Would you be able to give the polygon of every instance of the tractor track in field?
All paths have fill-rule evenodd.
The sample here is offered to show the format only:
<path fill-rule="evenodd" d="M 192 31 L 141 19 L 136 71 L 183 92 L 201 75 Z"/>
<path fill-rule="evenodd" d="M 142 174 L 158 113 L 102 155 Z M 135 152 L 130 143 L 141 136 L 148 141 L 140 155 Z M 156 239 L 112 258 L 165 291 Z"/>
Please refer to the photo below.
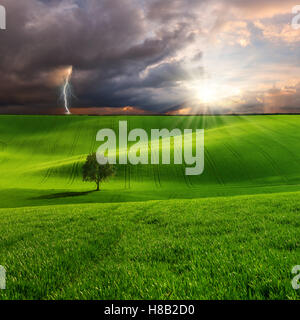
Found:
<path fill-rule="evenodd" d="M 192 189 L 194 187 L 189 176 L 186 175 L 186 167 L 182 166 L 181 169 L 181 170 L 185 184 L 188 188 Z"/>
<path fill-rule="evenodd" d="M 71 186 L 79 175 L 79 171 L 80 161 L 75 161 L 72 166 L 71 171 L 68 182 L 69 186 L 70 184 Z M 77 131 L 76 137 L 75 138 L 73 142 L 72 153 L 69 155 L 73 156 L 75 155 L 75 151 L 76 147 L 77 146 L 83 131 L 84 126 L 85 122 L 82 122 L 82 123 Z M 91 137 L 90 141 L 91 140 L 88 153 L 91 154 L 94 150 L 96 143 L 96 134 L 94 137 L 94 129 L 92 125 L 90 131 L 91 132 L 87 135 Z M 84 155 L 79 158 L 84 158 Z"/>
<path fill-rule="evenodd" d="M 259 150 L 262 155 L 268 160 L 276 174 L 283 179 L 285 183 L 287 183 L 289 182 L 287 177 L 282 173 L 281 172 L 273 158 L 265 151 L 261 148 L 259 146 Z"/>
<path fill-rule="evenodd" d="M 74 181 L 76 178 L 77 174 L 77 170 L 79 163 L 77 160 L 76 162 L 74 162 L 72 166 L 70 175 L 67 183 L 68 185 L 72 185 Z"/>
<path fill-rule="evenodd" d="M 91 127 L 91 134 L 90 132 L 91 137 L 91 141 L 89 149 L 89 153 L 95 152 L 95 149 L 97 142 L 96 138 L 97 136 L 98 131 L 101 127 L 101 120 L 99 120 L 99 129 L 94 130 L 96 129 L 93 127 Z M 113 121 L 111 121 L 111 128 L 113 128 L 114 124 L 113 125 Z M 98 127 L 98 124 L 97 125 Z"/>
<path fill-rule="evenodd" d="M 78 143 L 81 133 L 83 126 L 82 124 L 81 124 L 76 131 L 76 133 L 72 142 L 72 144 L 68 155 L 71 156 L 73 156 L 75 152 L 75 149 Z"/>
<path fill-rule="evenodd" d="M 271 130 L 264 126 L 259 126 L 259 127 L 261 130 L 262 131 L 281 148 L 285 150 L 285 152 L 289 154 L 294 161 L 298 163 L 299 159 L 299 158 L 296 157 L 295 154 L 290 151 L 290 149 L 286 148 L 287 147 L 278 141 L 279 140 L 274 141 L 274 139 L 272 135 L 270 135 L 270 132 L 272 132 L 278 135 L 278 131 Z M 291 137 L 296 140 L 299 141 L 300 135 L 298 137 L 290 135 L 284 134 L 287 136 Z M 297 129 L 300 129 L 300 125 L 299 128 Z"/>
<path fill-rule="evenodd" d="M 284 183 L 288 183 L 289 182 L 287 177 L 281 172 L 278 166 L 272 157 L 273 156 L 270 156 L 268 152 L 267 152 L 261 147 L 257 144 L 254 143 L 243 136 L 241 139 L 243 139 L 246 143 L 251 145 L 254 146 L 254 149 L 258 150 L 258 151 L 270 164 L 275 174 L 282 179 Z M 245 130 L 241 128 L 241 130 L 245 132 Z"/>
<path fill-rule="evenodd" d="M 125 182 L 125 189 L 130 189 L 131 187 L 131 171 L 130 164 L 129 166 L 128 164 L 124 166 Z"/>
<path fill-rule="evenodd" d="M 128 171 L 127 178 L 128 189 L 131 189 L 131 166 L 129 166 L 131 165 L 127 166 L 127 171 L 128 169 L 127 173 Z"/>
<path fill-rule="evenodd" d="M 45 182 L 48 180 L 52 173 L 53 169 L 51 166 L 50 168 L 48 168 L 43 178 L 42 179 L 41 184 L 47 183 Z M 50 154 L 55 153 L 55 145 L 54 143 L 51 149 L 51 147 L 49 148 Z M 54 130 L 57 131 L 57 129 L 59 126 L 58 122 L 55 122 L 55 128 Z M 49 129 L 46 135 L 51 135 L 49 134 L 53 131 L 53 127 L 50 133 L 50 131 Z M 44 138 L 46 137 L 42 138 L 42 140 L 46 139 Z"/>
<path fill-rule="evenodd" d="M 35 124 L 35 129 L 41 132 L 35 144 L 31 144 L 32 150 L 31 148 L 31 153 L 34 154 L 39 153 L 40 150 L 39 147 L 44 144 L 45 141 L 47 141 L 47 137 L 52 135 L 51 134 L 50 128 L 49 128 L 45 130 L 43 121 L 39 121 L 36 126 Z M 51 173 L 50 170 L 50 168 L 48 168 L 44 175 L 41 179 L 40 184 L 42 184 L 47 180 Z M 54 130 L 57 130 L 58 126 L 58 125 L 57 121 L 55 121 L 51 130 L 54 126 Z"/>
<path fill-rule="evenodd" d="M 153 171 L 154 183 L 155 181 L 156 188 L 161 188 L 161 180 L 160 176 L 159 165 L 152 165 Z"/>
<path fill-rule="evenodd" d="M 261 124 L 263 123 L 254 123 L 244 119 L 242 120 L 247 121 L 247 124 L 251 125 L 254 130 L 252 131 L 256 132 L 258 131 L 254 129 L 257 129 L 267 136 L 290 155 L 293 160 L 298 163 L 299 162 L 299 158 L 298 158 L 283 144 L 279 142 L 279 139 L 274 140 L 274 135 L 280 137 L 280 131 L 272 129 L 271 130 L 268 126 Z M 300 135 L 296 135 L 288 134 L 284 131 L 284 135 L 291 138 L 297 140 L 295 141 L 299 141 Z M 288 121 L 280 119 L 281 122 L 284 122 L 290 126 L 298 130 L 300 129 L 300 123 L 299 126 L 292 124 Z M 271 115 L 265 115 L 264 117 L 270 120 L 270 121 L 274 120 Z M 239 127 L 239 130 L 247 134 L 248 134 L 248 131 L 243 128 Z M 273 135 L 272 134 L 269 133 L 273 133 Z M 299 119 L 300 121 L 300 116 Z"/>
<path fill-rule="evenodd" d="M 76 130 L 76 134 L 75 134 L 69 151 L 67 151 L 68 149 L 66 148 L 66 156 L 69 157 L 74 155 L 75 149 L 79 139 L 82 128 L 82 125 L 80 125 L 78 130 Z M 50 178 L 54 171 L 54 169 L 55 168 L 52 167 L 48 168 L 41 183 L 43 184 L 47 182 L 48 179 Z M 73 177 L 72 175 L 74 170 L 74 166 L 76 166 L 76 163 L 74 163 L 71 168 L 71 171 L 68 180 L 67 184 L 70 184 L 70 181 L 72 181 Z M 50 149 L 50 154 L 55 153 L 56 146 L 55 142 Z M 71 122 L 67 122 L 66 126 L 70 126 Z M 56 132 L 56 135 L 58 135 L 58 132 Z M 58 126 L 59 125 L 56 125 L 56 129 Z M 58 123 L 59 122 L 55 123 L 58 124 Z"/>
<path fill-rule="evenodd" d="M 72 156 L 74 156 L 76 148 L 77 145 L 80 138 L 83 127 L 83 123 L 81 123 L 76 131 L 69 154 L 70 158 Z M 67 184 L 71 186 L 74 182 L 76 178 L 78 171 L 79 162 L 77 161 L 72 164 L 71 170 Z"/>
<path fill-rule="evenodd" d="M 245 162 L 244 160 L 236 150 L 228 143 L 224 142 L 223 144 L 234 157 L 237 161 L 242 169 L 246 168 Z M 253 177 L 250 176 L 248 171 L 247 170 L 243 170 L 243 171 L 246 175 L 248 180 L 252 182 L 253 182 Z"/>
<path fill-rule="evenodd" d="M 251 145 L 254 146 L 254 149 L 257 149 L 260 153 L 270 164 L 273 170 L 276 174 L 276 175 L 282 179 L 284 183 L 288 183 L 288 181 L 287 177 L 283 174 L 281 172 L 273 158 L 265 151 L 258 145 L 254 143 L 246 138 L 245 139 L 245 135 L 239 136 L 241 140 L 242 139 L 247 142 L 246 143 Z M 272 135 L 270 135 L 270 131 L 278 134 L 278 132 L 276 131 L 266 129 L 266 127 L 261 125 L 262 124 L 256 124 L 249 122 L 246 123 L 250 124 L 253 128 L 253 129 L 257 128 L 259 129 L 265 133 L 270 137 L 272 138 Z M 239 130 L 247 135 L 249 132 L 242 127 L 239 127 Z M 252 180 L 254 179 L 249 176 L 248 172 L 246 172 L 247 176 L 248 176 L 250 181 L 254 181 Z M 226 147 L 230 146 L 226 143 L 224 143 L 225 147 Z M 292 154 L 287 150 L 288 153 L 294 158 Z M 281 144 L 277 142 L 277 144 L 281 146 L 285 149 Z M 239 154 L 235 152 L 237 155 Z M 245 119 L 242 120 L 246 121 Z"/>
<path fill-rule="evenodd" d="M 225 184 L 221 176 L 222 175 L 219 175 L 216 164 L 215 163 L 212 156 L 211 157 L 210 153 L 206 147 L 205 150 L 206 157 L 205 157 L 213 171 L 217 180 L 220 185 L 225 186 Z"/>
<path fill-rule="evenodd" d="M 187 167 L 183 165 L 176 165 L 174 164 L 173 168 L 175 168 L 175 171 L 178 178 L 178 181 L 183 180 L 184 180 L 185 184 L 188 188 L 193 188 L 193 184 L 190 178 L 190 176 L 187 176 L 185 171 Z M 175 152 L 180 156 L 184 157 L 182 153 L 181 148 L 180 150 L 174 146 L 174 160 L 175 158 Z M 183 162 L 184 164 L 184 161 Z"/>
<path fill-rule="evenodd" d="M 299 125 L 292 123 L 291 122 L 281 118 L 280 121 L 281 122 L 286 124 L 290 127 L 295 129 L 295 130 L 299 131 L 300 125 L 300 116 L 299 118 Z M 299 139 L 299 136 L 295 136 L 290 134 L 286 134 L 285 132 L 285 136 L 286 135 L 296 139 Z M 274 118 L 272 116 L 268 115 L 266 115 L 267 118 L 274 121 Z M 270 129 L 270 130 L 274 132 L 274 130 Z M 278 131 L 276 131 L 277 135 L 278 133 Z M 269 129 L 267 127 L 267 130 L 269 130 Z"/>

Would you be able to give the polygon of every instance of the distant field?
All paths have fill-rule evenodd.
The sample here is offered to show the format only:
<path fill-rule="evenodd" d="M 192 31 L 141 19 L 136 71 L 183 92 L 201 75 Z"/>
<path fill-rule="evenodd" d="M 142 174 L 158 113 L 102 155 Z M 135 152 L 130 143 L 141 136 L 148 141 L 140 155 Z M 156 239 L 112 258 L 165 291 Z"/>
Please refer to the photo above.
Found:
<path fill-rule="evenodd" d="M 72 203 L 139 201 L 161 199 L 193 198 L 264 193 L 300 190 L 300 116 L 277 116 L 222 116 L 188 117 L 87 117 L 71 116 L 67 117 L 45 116 L 0 116 L 0 207 L 9 207 Z M 83 183 L 81 177 L 81 166 L 87 154 L 97 149 L 96 134 L 101 128 L 118 128 L 118 120 L 128 120 L 130 129 L 141 128 L 149 131 L 153 128 L 205 129 L 205 170 L 202 176 L 184 176 L 184 166 L 177 165 L 119 166 L 115 178 L 103 186 L 102 193 L 93 193 L 80 196 L 80 192 L 88 191 L 95 189 L 93 184 Z M 79 192 L 71 197 L 65 197 L 67 192 Z"/>
<path fill-rule="evenodd" d="M 29 116 L 0 116 L 0 264 L 7 269 L 7 290 L 0 292 L 0 299 L 299 299 L 300 291 L 293 290 L 291 284 L 293 266 L 300 265 L 300 129 L 300 116 L 266 116 L 145 117 Z M 184 174 L 185 166 L 175 165 L 117 166 L 117 175 L 102 186 L 102 192 L 93 192 L 95 184 L 82 182 L 81 167 L 87 154 L 97 149 L 96 134 L 102 128 L 118 128 L 118 120 L 128 120 L 130 129 L 142 128 L 149 131 L 154 128 L 205 129 L 205 170 L 203 175 L 188 177 Z"/>

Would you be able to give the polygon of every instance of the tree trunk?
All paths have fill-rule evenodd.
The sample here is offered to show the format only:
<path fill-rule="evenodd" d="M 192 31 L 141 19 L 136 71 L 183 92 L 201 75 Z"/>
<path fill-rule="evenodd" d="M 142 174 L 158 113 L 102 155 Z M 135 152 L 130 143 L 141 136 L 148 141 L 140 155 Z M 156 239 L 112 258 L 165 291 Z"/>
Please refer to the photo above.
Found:
<path fill-rule="evenodd" d="M 97 183 L 97 187 L 96 191 L 100 191 L 100 182 L 95 182 Z"/>

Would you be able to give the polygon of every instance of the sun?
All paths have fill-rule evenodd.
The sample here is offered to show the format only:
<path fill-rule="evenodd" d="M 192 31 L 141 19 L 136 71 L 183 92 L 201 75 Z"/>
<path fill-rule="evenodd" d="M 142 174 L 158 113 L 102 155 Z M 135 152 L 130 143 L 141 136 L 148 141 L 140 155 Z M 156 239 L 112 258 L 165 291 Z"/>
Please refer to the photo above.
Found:
<path fill-rule="evenodd" d="M 233 98 L 238 98 L 241 94 L 241 89 L 237 87 L 230 86 L 220 81 L 206 80 L 199 80 L 195 81 L 189 81 L 186 86 L 190 101 L 197 104 L 212 105 L 215 107 L 218 105 L 227 104 L 231 103 Z"/>
<path fill-rule="evenodd" d="M 188 91 L 190 92 L 190 96 L 194 101 L 207 104 L 212 103 L 220 99 L 219 95 L 220 91 L 215 83 L 210 82 L 206 81 L 192 81 L 188 83 Z"/>
<path fill-rule="evenodd" d="M 202 84 L 197 88 L 195 93 L 197 101 L 198 100 L 204 103 L 211 103 L 217 100 L 217 88 L 210 84 L 211 85 L 206 84 Z"/>

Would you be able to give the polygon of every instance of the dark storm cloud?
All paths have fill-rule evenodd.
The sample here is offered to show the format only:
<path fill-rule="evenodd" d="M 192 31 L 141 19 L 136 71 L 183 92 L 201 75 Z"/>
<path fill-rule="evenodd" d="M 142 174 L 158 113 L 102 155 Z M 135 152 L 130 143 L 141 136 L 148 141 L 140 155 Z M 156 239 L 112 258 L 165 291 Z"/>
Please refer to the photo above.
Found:
<path fill-rule="evenodd" d="M 206 48 L 205 43 L 199 46 L 197 41 L 204 36 L 209 47 L 209 41 L 225 27 L 233 36 L 241 37 L 240 30 L 230 29 L 226 23 L 231 19 L 257 19 L 263 17 L 273 17 L 274 14 L 290 12 L 293 0 L 255 0 L 251 1 L 231 0 L 93 0 L 0 0 L 1 5 L 6 6 L 7 16 L 7 31 L 0 31 L 0 112 L 20 109 L 41 113 L 61 109 L 60 90 L 67 68 L 72 65 L 74 69 L 72 80 L 75 97 L 73 97 L 72 106 L 81 110 L 85 108 L 134 106 L 152 112 L 164 112 L 179 105 L 178 109 L 187 104 L 187 91 L 185 85 L 191 80 L 201 79 L 206 70 L 201 66 L 203 53 Z M 283 108 L 287 104 L 293 108 L 299 101 L 299 90 L 294 88 L 294 94 L 285 91 L 278 94 L 266 93 L 265 101 Z M 260 101 L 264 98 L 260 92 L 247 97 L 239 109 L 263 108 L 261 101 L 255 104 L 258 97 Z M 241 74 L 236 74 L 239 81 L 246 77 Z M 207 20 L 209 27 L 204 27 Z M 224 108 L 224 112 L 231 111 Z M 277 100 L 280 104 L 272 101 Z"/>
<path fill-rule="evenodd" d="M 7 10 L 8 30 L 0 34 L 1 45 L 0 50 L 0 71 L 2 77 L 0 87 L 0 100 L 2 106 L 19 105 L 38 106 L 44 108 L 57 107 L 58 87 L 54 80 L 56 72 L 71 65 L 75 70 L 73 84 L 77 99 L 74 100 L 75 106 L 119 106 L 126 105 L 133 101 L 140 106 L 146 106 L 151 100 L 146 89 L 143 95 L 138 89 L 151 87 L 172 86 L 172 81 L 177 81 L 180 76 L 180 67 L 177 62 L 164 63 L 167 58 L 172 56 L 181 48 L 194 39 L 187 22 L 179 19 L 165 27 L 155 22 L 154 17 L 158 19 L 160 14 L 154 9 L 158 2 L 147 2 L 147 9 L 141 1 L 127 0 L 112 1 L 108 0 L 85 0 L 79 1 L 67 0 L 63 1 L 53 0 L 44 1 L 34 0 L 1 0 Z M 157 70 L 151 71 L 141 80 L 140 73 L 145 71 L 148 65 L 158 64 L 163 63 Z M 154 20 L 149 20 L 149 14 Z M 159 75 L 159 70 L 164 73 Z"/>

